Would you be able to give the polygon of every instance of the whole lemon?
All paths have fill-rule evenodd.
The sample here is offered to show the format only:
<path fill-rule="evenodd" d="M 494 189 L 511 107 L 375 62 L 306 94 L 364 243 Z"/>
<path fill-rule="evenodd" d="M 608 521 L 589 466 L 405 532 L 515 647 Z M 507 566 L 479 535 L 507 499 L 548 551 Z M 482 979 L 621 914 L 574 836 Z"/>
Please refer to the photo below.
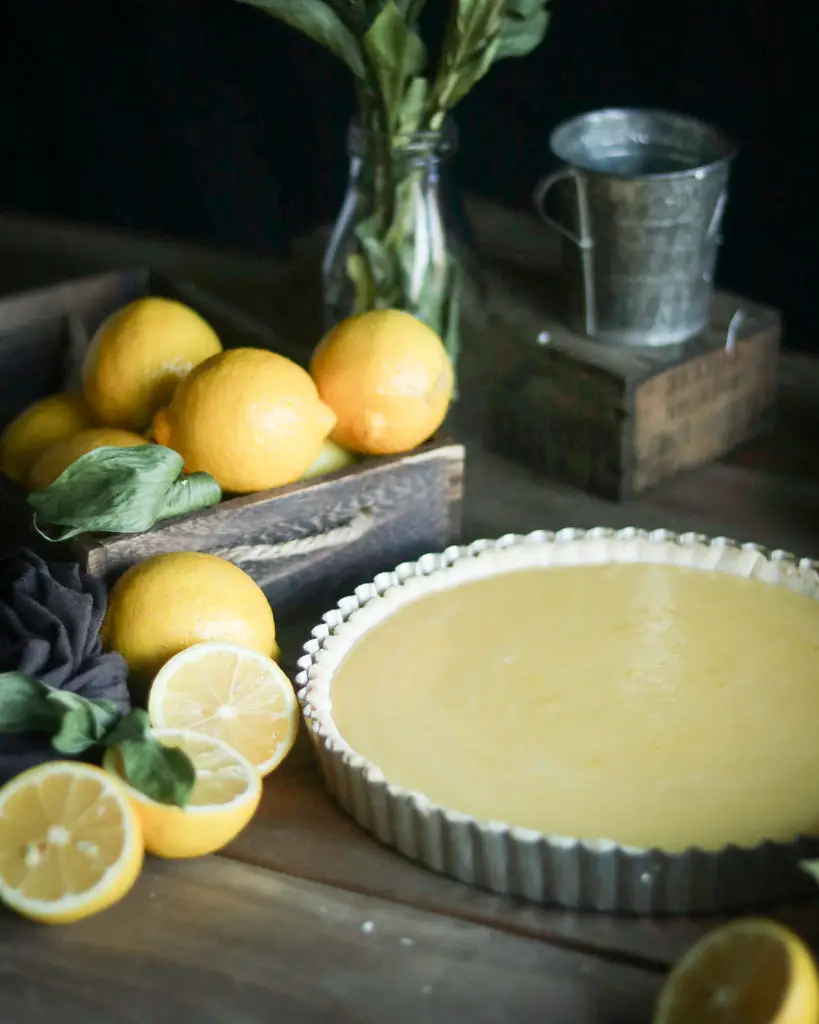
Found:
<path fill-rule="evenodd" d="M 0 467 L 5 474 L 18 483 L 24 484 L 40 455 L 49 447 L 95 425 L 96 419 L 82 394 L 55 394 L 47 397 L 29 406 L 16 416 L 7 426 L 0 437 Z"/>
<path fill-rule="evenodd" d="M 160 410 L 154 418 L 154 437 L 160 444 L 173 448 L 183 456 L 188 472 L 203 471 L 210 473 L 226 492 L 245 493 L 277 487 L 297 480 L 312 465 L 335 422 L 335 414 L 320 400 L 316 387 L 306 371 L 287 358 L 265 350 L 242 348 L 223 352 L 196 367 L 180 385 L 167 409 Z"/>
<path fill-rule="evenodd" d="M 83 389 L 89 404 L 104 424 L 142 432 L 150 423 L 153 414 L 170 400 L 179 382 L 196 366 L 222 349 L 219 338 L 202 317 L 184 304 L 167 298 L 147 297 L 130 303 L 108 318 L 95 333 L 83 364 Z"/>
<path fill-rule="evenodd" d="M 337 415 L 337 424 L 331 435 L 332 440 L 349 450 L 372 455 L 394 454 L 406 451 L 429 439 L 444 421 L 451 399 L 453 386 L 453 370 L 442 341 L 429 327 L 407 313 L 396 310 L 375 310 L 346 319 L 333 328 L 317 347 L 309 369 L 321 397 Z"/>
<path fill-rule="evenodd" d="M 122 447 L 132 447 L 147 444 L 145 438 L 135 433 L 114 428 L 102 427 L 82 431 L 64 441 L 58 442 L 45 449 L 33 466 L 27 480 L 29 490 L 39 490 L 48 486 L 58 478 L 66 468 L 82 456 L 101 447 L 109 446 Z"/>
<path fill-rule="evenodd" d="M 250 576 L 232 563 L 213 555 L 195 552 L 176 552 L 153 556 L 129 568 L 113 586 L 101 632 L 103 644 L 108 649 L 117 651 L 125 658 L 136 693 L 143 696 L 147 686 L 165 662 L 174 655 L 196 643 L 207 641 L 222 641 L 252 648 L 270 657 L 277 653 L 273 612 L 262 590 Z"/>

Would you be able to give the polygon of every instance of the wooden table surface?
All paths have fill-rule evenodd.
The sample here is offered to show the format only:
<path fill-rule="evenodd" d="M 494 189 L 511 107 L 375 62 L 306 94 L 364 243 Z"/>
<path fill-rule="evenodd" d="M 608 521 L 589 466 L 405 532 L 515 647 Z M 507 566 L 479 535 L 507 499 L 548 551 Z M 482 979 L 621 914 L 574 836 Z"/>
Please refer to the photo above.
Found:
<path fill-rule="evenodd" d="M 332 804 L 303 735 L 286 764 L 268 780 L 262 806 L 252 825 L 222 854 L 190 863 L 149 862 L 137 887 L 122 904 L 97 918 L 65 929 L 44 930 L 7 915 L 0 915 L 0 1021 L 29 1022 L 191 1021 L 248 1024 L 319 1022 L 471 1022 L 581 1024 L 647 1021 L 664 972 L 715 920 L 631 919 L 571 913 L 509 900 L 435 876 L 376 843 Z M 484 449 L 468 388 L 462 404 L 469 448 L 463 539 L 571 525 L 664 527 L 728 535 L 819 558 L 819 362 L 786 355 L 781 366 L 779 423 L 774 433 L 720 462 L 685 474 L 628 504 L 612 504 L 555 484 Z M 101 270 L 139 265 L 187 277 L 270 321 L 282 311 L 282 269 L 263 262 L 158 240 L 8 217 L 0 219 L 0 291 L 7 292 Z M 529 264 L 548 243 L 533 222 L 477 201 L 470 206 L 477 235 L 492 259 L 502 246 Z M 819 948 L 819 907 L 810 902 L 771 911 Z M 284 660 L 293 662 L 310 626 L 308 620 L 284 624 Z"/>

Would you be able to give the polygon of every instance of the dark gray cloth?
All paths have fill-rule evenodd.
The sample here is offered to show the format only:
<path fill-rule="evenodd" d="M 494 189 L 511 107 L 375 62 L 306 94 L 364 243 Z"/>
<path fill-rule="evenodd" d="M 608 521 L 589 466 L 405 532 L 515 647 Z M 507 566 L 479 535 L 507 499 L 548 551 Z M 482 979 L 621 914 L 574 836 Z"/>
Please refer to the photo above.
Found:
<path fill-rule="evenodd" d="M 130 709 L 126 664 L 119 654 L 103 652 L 99 633 L 107 605 L 106 588 L 100 581 L 83 573 L 75 563 L 47 563 L 27 548 L 0 559 L 0 672 L 17 671 L 30 675 L 52 688 L 68 690 L 89 698 L 103 698 L 113 701 L 124 713 Z M 27 734 L 0 734 L 0 781 L 4 781 L 28 767 L 56 757 L 46 736 Z"/>

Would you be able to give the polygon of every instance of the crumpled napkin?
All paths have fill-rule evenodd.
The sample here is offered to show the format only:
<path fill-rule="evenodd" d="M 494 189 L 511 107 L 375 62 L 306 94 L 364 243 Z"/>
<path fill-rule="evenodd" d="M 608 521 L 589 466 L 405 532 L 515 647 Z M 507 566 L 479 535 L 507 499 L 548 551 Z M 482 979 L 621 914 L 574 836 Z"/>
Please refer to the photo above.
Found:
<path fill-rule="evenodd" d="M 46 562 L 30 550 L 24 548 L 0 559 L 0 672 L 18 671 L 33 677 L 50 687 L 72 691 L 88 698 L 103 698 L 113 701 L 125 714 L 131 707 L 127 686 L 127 665 L 119 654 L 102 650 L 99 632 L 107 606 L 106 588 L 102 582 L 85 574 L 74 563 Z M 0 783 L 29 767 L 57 757 L 46 737 L 29 733 L 0 734 Z"/>

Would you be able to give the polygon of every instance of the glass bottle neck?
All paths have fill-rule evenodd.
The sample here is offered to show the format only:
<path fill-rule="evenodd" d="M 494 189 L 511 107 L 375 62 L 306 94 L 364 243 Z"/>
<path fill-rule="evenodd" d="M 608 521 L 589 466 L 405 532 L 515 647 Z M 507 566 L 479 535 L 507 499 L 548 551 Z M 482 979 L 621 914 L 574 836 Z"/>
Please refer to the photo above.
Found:
<path fill-rule="evenodd" d="M 347 135 L 347 150 L 351 159 L 366 161 L 388 158 L 409 167 L 428 167 L 442 164 L 451 158 L 457 150 L 458 136 L 454 122 L 448 121 L 440 131 L 424 131 L 398 138 L 365 129 L 355 117 L 350 124 Z"/>

